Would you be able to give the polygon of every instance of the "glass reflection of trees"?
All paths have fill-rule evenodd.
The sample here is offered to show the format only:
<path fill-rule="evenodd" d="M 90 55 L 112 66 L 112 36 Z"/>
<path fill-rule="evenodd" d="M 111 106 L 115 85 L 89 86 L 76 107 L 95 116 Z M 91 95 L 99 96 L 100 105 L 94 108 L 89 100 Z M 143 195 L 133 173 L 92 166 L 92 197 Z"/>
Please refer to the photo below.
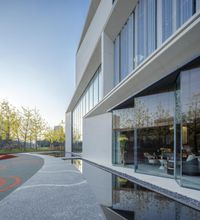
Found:
<path fill-rule="evenodd" d="M 114 153 L 113 157 L 114 161 L 112 161 L 116 164 L 124 164 L 122 165 L 129 164 L 133 164 L 134 162 L 134 113 L 133 108 L 128 108 L 124 109 L 118 110 L 113 111 L 113 134 L 114 138 L 113 147 Z"/>
<path fill-rule="evenodd" d="M 183 133 L 184 131 L 185 133 L 187 129 L 187 134 L 183 134 L 184 140 L 183 139 L 183 144 L 189 144 L 193 153 L 196 154 L 200 153 L 199 152 L 200 140 L 200 93 L 196 93 L 198 94 L 193 94 L 191 99 L 187 105 L 187 110 L 185 113 L 184 111 L 182 116 L 183 128 Z"/>
<path fill-rule="evenodd" d="M 199 180 L 200 172 L 200 85 L 200 68 L 196 68 L 191 70 L 185 71 L 181 73 L 181 96 L 182 118 L 182 174 L 188 176 L 188 178 L 183 177 L 182 181 L 183 185 L 191 186 L 196 188 L 200 188 Z"/>
<path fill-rule="evenodd" d="M 135 123 L 137 130 L 137 146 L 138 152 L 137 154 L 138 164 L 142 163 L 158 165 L 159 163 L 159 159 L 165 157 L 164 159 L 168 159 L 173 157 L 173 130 L 174 116 L 173 118 L 174 112 L 174 92 L 166 92 L 162 93 L 135 98 Z"/>

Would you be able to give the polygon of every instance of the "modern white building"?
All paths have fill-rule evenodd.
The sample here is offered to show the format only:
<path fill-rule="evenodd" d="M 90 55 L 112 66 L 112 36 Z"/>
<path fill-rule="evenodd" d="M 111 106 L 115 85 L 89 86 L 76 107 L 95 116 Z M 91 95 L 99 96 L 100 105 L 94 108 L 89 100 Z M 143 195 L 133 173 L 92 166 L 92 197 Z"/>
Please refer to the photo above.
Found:
<path fill-rule="evenodd" d="M 100 165 L 111 168 L 152 184 L 200 201 L 200 89 L 200 0 L 92 0 L 89 9 L 76 54 L 76 89 L 66 112 L 66 152 L 80 153 L 83 158 Z"/>

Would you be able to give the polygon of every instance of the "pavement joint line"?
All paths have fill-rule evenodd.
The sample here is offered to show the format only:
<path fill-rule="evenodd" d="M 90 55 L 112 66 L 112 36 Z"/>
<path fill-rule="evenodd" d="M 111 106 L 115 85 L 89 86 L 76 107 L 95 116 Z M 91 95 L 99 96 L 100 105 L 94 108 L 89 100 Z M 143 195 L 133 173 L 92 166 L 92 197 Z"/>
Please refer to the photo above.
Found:
<path fill-rule="evenodd" d="M 76 173 L 80 174 L 80 172 L 79 171 L 71 170 L 60 170 L 58 171 L 39 171 L 36 173 L 69 173 L 67 172 L 72 173 Z"/>
<path fill-rule="evenodd" d="M 87 181 L 85 180 L 78 183 L 68 184 L 43 184 L 29 185 L 20 187 L 15 190 L 17 191 L 30 188 L 41 187 L 71 187 L 81 185 L 87 183 Z"/>

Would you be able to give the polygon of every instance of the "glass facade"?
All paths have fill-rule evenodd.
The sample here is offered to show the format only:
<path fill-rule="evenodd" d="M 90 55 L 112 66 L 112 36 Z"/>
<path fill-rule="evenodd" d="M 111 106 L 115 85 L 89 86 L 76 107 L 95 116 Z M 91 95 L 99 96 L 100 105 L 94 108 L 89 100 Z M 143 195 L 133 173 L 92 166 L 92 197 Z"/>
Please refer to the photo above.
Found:
<path fill-rule="evenodd" d="M 163 42 L 172 35 L 173 31 L 173 18 L 172 20 L 173 12 L 173 0 L 162 0 L 162 42 Z"/>
<path fill-rule="evenodd" d="M 200 85 L 200 65 L 198 60 L 198 63 L 186 67 L 179 72 L 172 74 L 169 78 L 163 79 L 162 83 L 158 82 L 149 89 L 132 98 L 129 102 L 131 107 L 128 108 L 126 101 L 125 106 L 122 110 L 122 103 L 119 110 L 113 110 L 113 164 L 126 165 L 133 165 L 136 172 L 144 173 L 159 176 L 175 178 L 180 185 L 191 188 L 200 189 Z"/>
<path fill-rule="evenodd" d="M 174 157 L 174 130 L 173 126 L 174 122 L 174 92 L 166 92 L 160 93 L 139 97 L 135 99 L 135 117 L 137 133 L 137 167 L 138 171 L 150 174 L 161 175 L 161 176 L 173 174 L 169 168 L 167 162 L 173 161 Z"/>
<path fill-rule="evenodd" d="M 73 123 L 72 132 L 72 152 L 82 152 L 82 141 L 83 137 L 82 130 L 83 116 L 89 112 L 102 98 L 102 77 L 101 66 L 100 66 L 94 75 L 94 76 L 81 97 L 78 103 L 74 109 L 72 115 L 72 125 Z"/>
<path fill-rule="evenodd" d="M 196 11 L 199 11 L 200 9 L 200 0 L 196 0 Z"/>
<path fill-rule="evenodd" d="M 134 113 L 133 108 L 126 108 L 128 109 L 117 110 L 113 111 L 113 141 L 114 139 L 113 146 L 113 163 L 116 164 L 125 165 L 129 165 L 134 164 Z"/>
<path fill-rule="evenodd" d="M 179 27 L 185 23 L 193 14 L 195 11 L 195 1 L 193 0 L 177 0 L 177 8 L 176 12 L 177 16 L 177 27 Z"/>
<path fill-rule="evenodd" d="M 135 8 L 127 20 L 122 29 L 114 41 L 114 84 L 116 85 L 135 69 L 139 65 L 150 55 L 156 50 L 159 40 L 156 36 L 160 36 L 162 42 L 166 41 L 169 37 L 191 17 L 194 13 L 200 9 L 200 0 L 163 0 L 159 1 L 159 5 L 157 0 L 139 0 Z M 158 28 L 157 15 L 161 15 L 161 24 Z M 173 17 L 176 16 L 176 19 Z"/>
<path fill-rule="evenodd" d="M 200 85 L 200 68 L 193 68 L 195 69 L 188 70 L 181 72 L 180 79 L 180 100 L 181 106 L 182 132 L 181 130 L 182 136 L 181 140 L 182 144 L 180 157 L 182 175 L 181 176 L 181 185 L 194 188 L 200 188 Z"/>
<path fill-rule="evenodd" d="M 114 81 L 115 85 L 117 84 L 126 77 L 131 70 L 135 67 L 135 40 L 135 15 L 133 12 L 129 17 L 127 21 L 122 30 L 115 40 L 114 43 L 114 68 L 115 76 Z"/>

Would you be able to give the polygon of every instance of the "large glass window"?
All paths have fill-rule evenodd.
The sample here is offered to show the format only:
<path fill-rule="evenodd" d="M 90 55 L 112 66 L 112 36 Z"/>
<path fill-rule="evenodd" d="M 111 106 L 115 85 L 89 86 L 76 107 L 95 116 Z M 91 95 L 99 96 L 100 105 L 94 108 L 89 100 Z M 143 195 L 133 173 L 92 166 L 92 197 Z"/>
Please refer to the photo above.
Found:
<path fill-rule="evenodd" d="M 184 24 L 195 12 L 200 10 L 200 0 L 163 0 L 159 1 L 155 0 L 139 0 L 135 8 L 132 13 L 128 18 L 117 37 L 115 38 L 114 43 L 114 84 L 116 85 L 128 75 L 134 68 L 140 64 L 151 54 L 156 50 L 157 46 L 157 42 L 163 42 L 171 36 L 173 32 Z M 162 19 L 159 24 L 158 19 Z M 160 26 L 157 29 L 157 24 Z"/>
<path fill-rule="evenodd" d="M 119 34 L 116 38 L 114 42 L 114 83 L 115 85 L 125 78 L 132 71 L 135 66 L 135 16 L 133 12 L 129 17 L 126 23 L 123 27 L 123 28 Z"/>
<path fill-rule="evenodd" d="M 135 22 L 134 18 L 134 14 L 132 13 L 127 22 L 128 32 L 128 43 L 127 47 L 128 51 L 128 72 L 126 73 L 131 73 L 131 72 L 133 69 L 135 65 L 134 64 L 134 55 L 135 57 L 134 50 L 135 52 L 134 48 L 135 44 L 134 46 L 134 22 Z"/>
<path fill-rule="evenodd" d="M 99 97 L 98 100 L 101 101 L 103 96 L 103 78 L 101 68 L 101 66 L 98 71 L 98 85 L 99 85 L 98 89 L 99 89 L 98 93 Z"/>
<path fill-rule="evenodd" d="M 173 25 L 172 14 L 173 4 L 173 0 L 162 0 L 162 42 L 164 42 L 167 38 L 171 36 L 173 31 Z"/>
<path fill-rule="evenodd" d="M 99 96 L 98 91 L 99 93 L 98 85 L 99 87 L 98 82 L 98 73 L 97 75 L 94 79 L 93 85 L 94 87 L 93 86 L 94 92 L 93 91 L 94 95 L 94 104 L 93 102 L 94 106 L 99 102 Z"/>
<path fill-rule="evenodd" d="M 120 55 L 119 36 L 118 36 L 115 41 L 114 44 L 114 81 L 115 85 L 119 83 L 120 81 L 120 77 L 119 79 L 120 75 Z"/>
<path fill-rule="evenodd" d="M 120 60 L 120 69 L 121 75 L 120 80 L 124 79 L 128 72 L 128 30 L 127 23 L 123 28 L 120 35 L 120 49 L 121 53 Z"/>
<path fill-rule="evenodd" d="M 200 0 L 196 0 L 196 11 L 199 11 L 200 9 Z"/>
<path fill-rule="evenodd" d="M 137 7 L 138 7 L 137 16 L 137 48 L 137 55 L 136 53 L 137 60 L 137 64 L 139 64 L 144 60 L 146 56 L 145 49 L 145 17 L 145 0 L 140 0 Z"/>
<path fill-rule="evenodd" d="M 134 163 L 134 112 L 133 108 L 128 108 L 124 109 L 118 110 L 113 111 L 113 163 L 115 164 L 128 165 L 133 165 Z"/>
<path fill-rule="evenodd" d="M 91 110 L 92 109 L 94 105 L 93 100 L 94 93 L 93 88 L 93 83 L 91 83 L 89 89 L 89 110 Z"/>
<path fill-rule="evenodd" d="M 181 157 L 182 163 L 182 177 L 181 182 L 183 186 L 187 186 L 200 189 L 200 85 L 200 68 L 196 68 L 191 70 L 185 71 L 181 73 L 181 98 L 182 120 L 182 159 Z"/>
<path fill-rule="evenodd" d="M 139 97 L 135 99 L 135 125 L 137 129 L 137 170 L 141 172 L 158 175 L 164 176 L 173 174 L 173 170 L 174 158 L 174 126 L 174 92 L 166 92 L 145 96 Z"/>
<path fill-rule="evenodd" d="M 156 48 L 156 14 L 157 16 L 156 9 L 156 0 L 148 0 L 147 2 L 146 0 L 147 14 L 147 32 L 146 36 L 147 42 L 147 56 L 151 54 Z"/>
<path fill-rule="evenodd" d="M 177 0 L 177 27 L 179 27 L 183 24 L 194 14 L 194 13 L 195 8 L 194 10 L 195 3 L 194 5 L 195 1 L 193 0 Z"/>

